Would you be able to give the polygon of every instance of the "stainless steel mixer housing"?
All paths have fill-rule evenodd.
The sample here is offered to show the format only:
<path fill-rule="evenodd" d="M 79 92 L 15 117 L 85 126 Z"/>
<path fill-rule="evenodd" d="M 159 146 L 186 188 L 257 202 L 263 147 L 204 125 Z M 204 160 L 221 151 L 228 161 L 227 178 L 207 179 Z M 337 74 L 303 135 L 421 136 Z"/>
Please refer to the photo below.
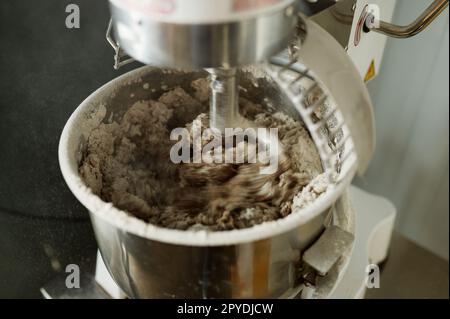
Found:
<path fill-rule="evenodd" d="M 297 21 L 297 10 L 293 0 L 248 1 L 224 0 L 219 1 L 201 0 L 164 1 L 118 0 L 109 0 L 115 34 L 121 48 L 129 55 L 141 62 L 152 65 L 191 68 L 207 68 L 230 67 L 248 64 L 263 60 L 281 51 L 287 44 L 294 34 Z"/>

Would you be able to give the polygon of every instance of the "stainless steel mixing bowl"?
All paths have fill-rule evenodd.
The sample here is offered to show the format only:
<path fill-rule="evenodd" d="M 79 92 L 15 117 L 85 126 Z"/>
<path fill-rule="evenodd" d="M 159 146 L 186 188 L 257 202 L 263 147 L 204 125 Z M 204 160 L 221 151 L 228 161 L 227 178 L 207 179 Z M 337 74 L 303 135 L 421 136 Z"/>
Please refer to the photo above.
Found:
<path fill-rule="evenodd" d="M 78 174 L 78 168 L 88 134 L 102 121 L 121 116 L 134 101 L 158 97 L 163 91 L 180 85 L 189 93 L 192 79 L 206 76 L 205 72 L 166 71 L 150 67 L 143 67 L 117 78 L 96 91 L 81 104 L 69 119 L 61 138 L 59 153 L 61 169 L 70 189 L 89 211 L 102 257 L 112 277 L 128 296 L 135 298 L 157 298 L 166 297 L 189 298 L 237 298 L 280 297 L 295 286 L 296 279 L 295 272 L 303 250 L 311 244 L 321 233 L 330 214 L 330 210 L 311 211 L 296 216 L 292 214 L 284 219 L 263 224 L 247 229 L 209 233 L 164 229 L 147 224 L 104 202 L 87 188 Z M 294 108 L 272 81 L 262 78 L 255 80 L 250 73 L 242 73 L 240 85 L 244 88 L 240 95 L 250 97 L 254 101 L 271 105 L 293 116 L 299 116 Z M 92 113 L 100 107 L 106 107 L 104 118 L 96 118 Z M 144 89 L 143 83 L 148 83 L 154 91 Z"/>

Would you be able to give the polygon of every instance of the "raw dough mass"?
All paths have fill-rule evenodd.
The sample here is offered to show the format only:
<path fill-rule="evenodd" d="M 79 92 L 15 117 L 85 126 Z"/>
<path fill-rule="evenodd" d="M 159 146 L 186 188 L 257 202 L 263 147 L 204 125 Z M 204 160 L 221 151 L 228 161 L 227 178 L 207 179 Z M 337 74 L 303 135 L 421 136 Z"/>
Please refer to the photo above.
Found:
<path fill-rule="evenodd" d="M 170 148 L 177 142 L 169 139 L 171 129 L 175 127 L 186 127 L 192 131 L 193 124 L 208 127 L 208 108 L 209 98 L 208 85 L 205 79 L 198 79 L 191 84 L 195 93 L 191 96 L 179 87 L 165 93 L 157 100 L 138 101 L 132 105 L 118 122 L 103 123 L 90 134 L 79 170 L 83 179 L 96 195 L 140 219 L 162 227 L 187 230 L 191 229 L 225 230 L 250 227 L 263 222 L 281 218 L 308 204 L 326 190 L 320 158 L 311 137 L 301 122 L 294 120 L 283 113 L 268 114 L 262 107 L 243 98 L 239 100 L 241 114 L 255 123 L 255 127 L 278 128 L 278 134 L 288 161 L 281 163 L 284 169 L 262 185 L 250 182 L 249 174 L 255 175 L 258 164 L 174 164 L 169 160 Z"/>

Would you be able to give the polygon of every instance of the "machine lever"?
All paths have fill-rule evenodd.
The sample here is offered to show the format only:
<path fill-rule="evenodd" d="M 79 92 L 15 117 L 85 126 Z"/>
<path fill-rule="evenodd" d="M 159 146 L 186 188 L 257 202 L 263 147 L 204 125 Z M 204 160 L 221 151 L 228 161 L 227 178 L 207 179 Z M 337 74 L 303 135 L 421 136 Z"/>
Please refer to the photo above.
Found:
<path fill-rule="evenodd" d="M 391 37 L 400 38 L 408 38 L 416 35 L 422 31 L 432 23 L 448 6 L 448 0 L 435 0 L 415 21 L 410 24 L 405 26 L 401 26 L 382 21 L 372 13 L 369 13 L 365 21 L 365 25 L 364 30 L 367 32 L 372 31 L 386 35 Z"/>

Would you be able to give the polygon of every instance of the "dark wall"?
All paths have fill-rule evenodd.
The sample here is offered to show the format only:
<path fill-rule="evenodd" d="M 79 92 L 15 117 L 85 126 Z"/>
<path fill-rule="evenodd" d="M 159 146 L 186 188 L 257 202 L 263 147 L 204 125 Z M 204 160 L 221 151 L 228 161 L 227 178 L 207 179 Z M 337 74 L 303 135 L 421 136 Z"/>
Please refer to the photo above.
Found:
<path fill-rule="evenodd" d="M 66 265 L 71 263 L 91 265 L 94 259 L 96 247 L 87 212 L 71 194 L 63 179 L 58 165 L 57 150 L 59 138 L 66 121 L 77 106 L 94 90 L 126 70 L 116 71 L 112 69 L 113 51 L 105 39 L 105 32 L 109 19 L 107 0 L 41 0 L 37 1 L 23 0 L 1 0 L 0 5 L 0 297 L 40 297 L 39 288 L 59 272 L 63 272 Z M 68 3 L 78 4 L 81 12 L 81 29 L 67 29 L 65 25 L 66 14 L 65 9 Z M 80 271 L 89 270 L 87 265 Z"/>

